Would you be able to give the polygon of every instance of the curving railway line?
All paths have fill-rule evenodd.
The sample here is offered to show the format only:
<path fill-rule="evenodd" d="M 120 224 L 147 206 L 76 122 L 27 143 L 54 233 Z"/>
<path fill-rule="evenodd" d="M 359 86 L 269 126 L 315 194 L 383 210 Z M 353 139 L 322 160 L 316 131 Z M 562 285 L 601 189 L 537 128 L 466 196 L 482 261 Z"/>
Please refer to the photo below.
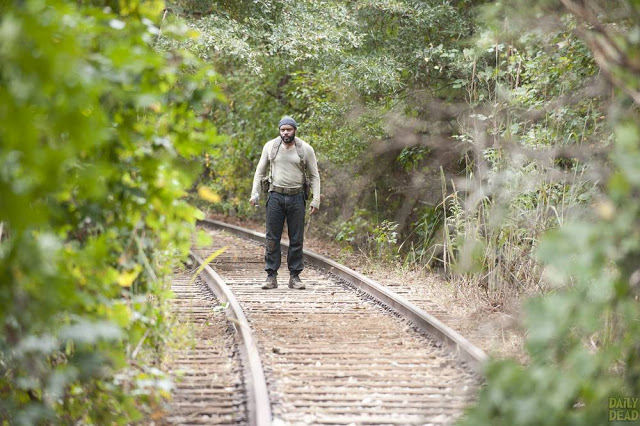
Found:
<path fill-rule="evenodd" d="M 196 306 L 197 316 L 214 310 L 210 306 L 225 302 L 227 319 L 218 318 L 217 327 L 236 329 L 234 345 L 237 349 L 229 352 L 206 350 L 186 358 L 188 368 L 199 370 L 191 361 L 197 359 L 202 365 L 198 392 L 193 392 L 197 405 L 189 403 L 189 393 L 180 389 L 193 389 L 188 375 L 178 384 L 175 411 L 169 420 L 175 424 L 254 424 L 261 425 L 346 424 L 393 424 L 404 425 L 451 424 L 474 398 L 480 381 L 479 368 L 486 358 L 484 353 L 435 318 L 371 280 L 332 261 L 310 252 L 305 253 L 306 268 L 302 275 L 308 289 L 302 291 L 289 289 L 284 279 L 276 290 L 262 290 L 264 239 L 260 234 L 216 221 L 201 221 L 200 226 L 205 227 L 214 239 L 214 248 L 191 252 L 197 263 L 221 246 L 228 246 L 227 250 L 206 267 L 189 290 L 178 274 L 174 282 L 177 313 L 189 319 L 188 305 Z M 205 390 L 203 384 L 226 387 L 234 397 L 225 402 L 212 401 L 206 410 L 206 399 L 196 395 L 216 395 L 220 397 L 224 392 Z M 185 301 L 195 295 L 200 300 L 208 300 L 209 308 Z M 235 370 L 235 378 L 224 378 L 223 371 Z M 188 407 L 200 408 L 197 415 L 189 416 Z M 177 358 L 171 368 L 181 369 Z M 215 371 L 215 365 L 223 366 L 220 374 Z M 221 358 L 237 367 L 231 369 Z M 229 342 L 228 336 L 219 340 Z M 280 272 L 286 274 L 286 266 Z"/>

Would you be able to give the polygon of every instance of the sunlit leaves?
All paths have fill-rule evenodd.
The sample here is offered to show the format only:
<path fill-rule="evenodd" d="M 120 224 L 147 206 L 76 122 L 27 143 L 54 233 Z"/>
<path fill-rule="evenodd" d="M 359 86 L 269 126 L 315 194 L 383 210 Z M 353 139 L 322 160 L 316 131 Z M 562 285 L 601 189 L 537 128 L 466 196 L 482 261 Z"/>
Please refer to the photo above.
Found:
<path fill-rule="evenodd" d="M 214 203 L 218 203 L 221 199 L 220 195 L 219 195 L 206 186 L 200 186 L 198 189 L 198 196 L 202 199 L 209 202 Z"/>

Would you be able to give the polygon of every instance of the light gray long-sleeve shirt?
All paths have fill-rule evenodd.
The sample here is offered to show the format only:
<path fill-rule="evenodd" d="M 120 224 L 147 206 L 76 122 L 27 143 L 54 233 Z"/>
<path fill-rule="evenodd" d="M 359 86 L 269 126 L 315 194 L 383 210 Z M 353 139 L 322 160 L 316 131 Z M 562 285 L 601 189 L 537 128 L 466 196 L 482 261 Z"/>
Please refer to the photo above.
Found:
<path fill-rule="evenodd" d="M 294 143 L 289 148 L 282 142 L 276 156 L 273 161 L 272 176 L 272 184 L 279 187 L 290 188 L 300 188 L 304 182 L 304 175 L 299 165 L 300 160 Z M 320 202 L 320 180 L 315 152 L 309 144 L 296 137 L 296 141 L 301 143 L 303 155 L 306 162 L 307 172 L 309 177 L 313 198 L 311 202 L 312 207 L 319 208 Z M 280 137 L 269 141 L 264 145 L 260 159 L 254 176 L 251 199 L 257 201 L 260 195 L 260 183 L 263 177 L 267 176 L 269 171 L 269 157 L 273 144 L 280 142 Z"/>

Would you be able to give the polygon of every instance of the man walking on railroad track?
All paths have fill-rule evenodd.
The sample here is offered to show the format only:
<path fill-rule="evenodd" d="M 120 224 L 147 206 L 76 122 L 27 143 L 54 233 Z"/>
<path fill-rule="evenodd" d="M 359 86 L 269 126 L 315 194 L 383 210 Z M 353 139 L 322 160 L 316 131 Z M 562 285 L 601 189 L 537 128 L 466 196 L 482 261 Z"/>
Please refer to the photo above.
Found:
<path fill-rule="evenodd" d="M 320 200 L 320 179 L 314 150 L 309 144 L 296 137 L 297 123 L 293 118 L 286 116 L 278 124 L 280 136 L 267 142 L 264 146 L 254 177 L 250 203 L 256 207 L 261 193 L 266 194 L 266 240 L 265 269 L 268 275 L 263 289 L 277 289 L 277 275 L 281 262 L 281 251 L 280 242 L 285 220 L 287 224 L 289 239 L 287 262 L 290 274 L 289 287 L 295 289 L 304 289 L 305 285 L 298 276 L 303 269 L 303 248 L 305 211 L 309 190 L 314 195 L 310 204 L 310 213 L 314 214 L 319 208 Z"/>

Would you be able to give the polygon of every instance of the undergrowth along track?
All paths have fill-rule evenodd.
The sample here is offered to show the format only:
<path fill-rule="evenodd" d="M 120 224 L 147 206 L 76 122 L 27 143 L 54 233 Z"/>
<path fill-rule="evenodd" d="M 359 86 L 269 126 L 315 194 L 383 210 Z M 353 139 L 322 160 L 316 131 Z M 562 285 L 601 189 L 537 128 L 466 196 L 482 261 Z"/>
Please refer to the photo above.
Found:
<path fill-rule="evenodd" d="M 305 253 L 307 267 L 302 275 L 308 289 L 303 291 L 288 289 L 282 279 L 279 288 L 267 291 L 260 288 L 265 276 L 263 269 L 263 245 L 260 234 L 217 222 L 200 222 L 213 234 L 215 248 L 225 245 L 231 248 L 214 260 L 213 265 L 220 275 L 218 279 L 227 283 L 244 309 L 261 354 L 267 380 L 274 423 L 293 424 L 450 424 L 474 397 L 480 379 L 476 371 L 487 356 L 447 327 L 376 283 L 320 256 Z M 204 250 L 194 255 L 205 257 L 211 250 Z"/>

